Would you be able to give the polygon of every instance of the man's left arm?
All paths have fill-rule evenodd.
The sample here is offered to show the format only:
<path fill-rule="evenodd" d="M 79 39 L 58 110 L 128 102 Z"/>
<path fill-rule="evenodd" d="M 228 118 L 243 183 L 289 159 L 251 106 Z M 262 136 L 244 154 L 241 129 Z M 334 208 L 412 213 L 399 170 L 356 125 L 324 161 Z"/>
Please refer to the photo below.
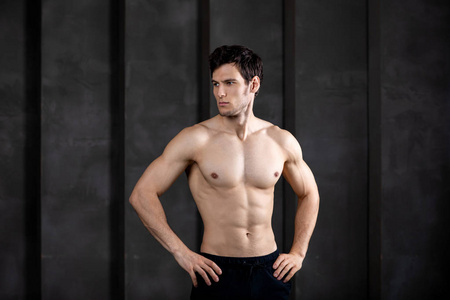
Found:
<path fill-rule="evenodd" d="M 283 176 L 291 186 L 298 198 L 298 204 L 295 219 L 295 230 L 293 242 L 291 249 L 289 253 L 282 254 L 278 257 L 273 266 L 274 270 L 274 277 L 285 282 L 289 281 L 301 267 L 307 251 L 309 242 L 316 223 L 319 207 L 319 195 L 317 186 L 313 174 L 308 166 L 303 159 L 300 146 L 294 137 L 290 134 L 287 148 L 288 158 L 284 165 Z"/>

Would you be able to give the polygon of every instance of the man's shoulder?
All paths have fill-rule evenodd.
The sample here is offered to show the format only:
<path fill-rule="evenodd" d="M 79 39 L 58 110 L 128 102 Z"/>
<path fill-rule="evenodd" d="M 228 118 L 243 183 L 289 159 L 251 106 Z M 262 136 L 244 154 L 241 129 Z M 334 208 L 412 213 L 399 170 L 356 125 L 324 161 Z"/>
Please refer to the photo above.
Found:
<path fill-rule="evenodd" d="M 218 115 L 215 116 L 210 118 L 195 125 L 197 126 L 208 132 L 215 131 L 219 130 L 220 126 L 220 119 Z"/>
<path fill-rule="evenodd" d="M 193 160 L 196 154 L 202 146 L 206 144 L 208 140 L 208 134 L 207 129 L 203 126 L 199 124 L 194 125 L 190 126 L 183 129 L 169 142 L 164 151 L 163 156 L 164 156 Z"/>
<path fill-rule="evenodd" d="M 216 136 L 224 131 L 219 122 L 218 117 L 211 118 L 184 129 L 185 134 L 191 138 L 197 140 L 195 141 L 200 141 L 205 142 L 214 136 Z"/>
<path fill-rule="evenodd" d="M 281 127 L 272 124 L 266 128 L 267 135 L 271 137 L 273 139 L 279 144 L 283 146 L 286 146 L 290 144 L 295 141 L 296 141 L 296 139 L 288 130 L 280 128 Z"/>
<path fill-rule="evenodd" d="M 299 143 L 296 137 L 290 132 L 275 125 L 274 125 L 267 128 L 267 135 L 279 145 L 285 152 L 290 159 L 302 156 L 302 151 Z"/>
<path fill-rule="evenodd" d="M 208 129 L 204 126 L 199 123 L 182 129 L 174 139 L 181 141 L 185 141 L 191 144 L 198 142 L 202 142 L 201 141 L 206 139 L 208 135 Z"/>
<path fill-rule="evenodd" d="M 210 137 L 215 133 L 214 126 L 214 122 L 211 122 L 212 118 L 208 120 L 204 121 L 185 128 L 179 132 L 179 134 L 173 139 L 183 142 L 187 142 L 191 145 L 198 145 L 207 142 Z"/>
<path fill-rule="evenodd" d="M 181 131 L 181 133 L 190 137 L 191 138 L 205 138 L 209 136 L 215 132 L 217 130 L 214 118 L 210 118 L 212 119 L 209 119 L 185 128 Z"/>

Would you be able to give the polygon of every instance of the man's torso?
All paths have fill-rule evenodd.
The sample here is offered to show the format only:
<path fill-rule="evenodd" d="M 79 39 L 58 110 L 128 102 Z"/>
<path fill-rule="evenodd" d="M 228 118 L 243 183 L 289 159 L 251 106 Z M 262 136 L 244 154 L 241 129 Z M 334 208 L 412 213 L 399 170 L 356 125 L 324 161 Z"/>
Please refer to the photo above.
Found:
<path fill-rule="evenodd" d="M 277 248 L 271 225 L 274 187 L 282 174 L 286 156 L 279 140 L 281 129 L 264 121 L 260 121 L 258 128 L 247 136 L 245 140 L 240 140 L 235 133 L 222 130 L 216 126 L 214 118 L 199 125 L 205 127 L 201 129 L 203 137 L 195 158 L 188 170 L 189 185 L 203 220 L 205 227 L 202 246 L 202 252 L 218 255 L 238 257 L 260 256 L 273 252 Z"/>

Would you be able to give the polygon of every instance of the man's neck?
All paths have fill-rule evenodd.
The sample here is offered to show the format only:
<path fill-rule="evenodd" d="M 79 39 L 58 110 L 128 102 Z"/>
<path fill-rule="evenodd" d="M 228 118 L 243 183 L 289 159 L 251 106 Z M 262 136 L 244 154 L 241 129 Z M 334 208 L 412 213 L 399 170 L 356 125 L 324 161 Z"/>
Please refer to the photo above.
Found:
<path fill-rule="evenodd" d="M 222 117 L 222 120 L 224 127 L 233 132 L 237 135 L 240 140 L 244 141 L 248 136 L 248 135 L 254 131 L 254 124 L 256 120 L 252 110 L 250 110 L 241 114 L 237 116 L 229 117 Z"/>

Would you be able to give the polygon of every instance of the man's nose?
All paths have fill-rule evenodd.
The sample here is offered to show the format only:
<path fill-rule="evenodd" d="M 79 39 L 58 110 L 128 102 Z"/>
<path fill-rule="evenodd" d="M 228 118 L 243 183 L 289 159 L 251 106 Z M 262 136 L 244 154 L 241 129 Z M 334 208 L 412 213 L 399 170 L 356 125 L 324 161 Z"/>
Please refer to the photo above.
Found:
<path fill-rule="evenodd" d="M 218 97 L 221 98 L 225 97 L 226 95 L 225 89 L 223 87 L 219 86 L 218 89 Z"/>

